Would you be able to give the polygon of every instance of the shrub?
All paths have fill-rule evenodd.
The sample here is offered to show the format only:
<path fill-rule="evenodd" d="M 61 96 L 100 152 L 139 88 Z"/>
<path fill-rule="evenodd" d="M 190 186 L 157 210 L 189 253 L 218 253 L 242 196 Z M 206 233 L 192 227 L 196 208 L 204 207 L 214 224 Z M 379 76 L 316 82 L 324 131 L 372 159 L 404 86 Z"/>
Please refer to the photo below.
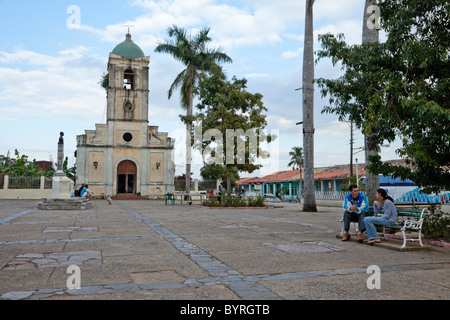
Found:
<path fill-rule="evenodd" d="M 427 237 L 431 239 L 438 240 L 450 241 L 450 215 L 439 211 L 435 211 L 435 212 L 426 216 L 423 224 L 422 229 L 424 233 Z"/>
<path fill-rule="evenodd" d="M 239 197 L 228 197 L 225 195 L 220 196 L 212 196 L 207 198 L 207 200 L 203 201 L 203 206 L 214 207 L 263 207 L 265 206 L 264 202 L 264 198 L 262 196 L 254 197 L 243 198 Z"/>

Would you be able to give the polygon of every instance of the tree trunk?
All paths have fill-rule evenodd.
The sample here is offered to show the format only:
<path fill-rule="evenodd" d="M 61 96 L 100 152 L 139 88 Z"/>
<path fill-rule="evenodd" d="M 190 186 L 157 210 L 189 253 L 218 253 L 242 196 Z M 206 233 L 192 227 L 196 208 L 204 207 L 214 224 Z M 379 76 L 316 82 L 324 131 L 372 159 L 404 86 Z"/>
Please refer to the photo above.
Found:
<path fill-rule="evenodd" d="M 227 175 L 227 196 L 230 197 L 231 197 L 231 175 L 230 171 Z"/>
<path fill-rule="evenodd" d="M 366 188 L 366 194 L 368 199 L 369 205 L 372 205 L 375 200 L 375 195 L 376 191 L 379 187 L 379 178 L 378 174 L 373 174 L 368 171 L 367 167 L 370 163 L 369 156 L 378 155 L 378 151 L 377 138 L 376 134 L 365 135 L 365 147 Z M 368 7 L 371 5 L 376 5 L 376 0 L 366 0 L 364 8 L 362 36 L 362 43 L 371 43 L 379 41 L 379 31 L 375 28 L 369 28 L 368 24 L 369 17 L 373 17 L 371 13 L 367 13 Z"/>
<path fill-rule="evenodd" d="M 192 128 L 191 119 L 189 118 L 186 127 L 186 180 L 186 184 L 185 191 L 188 195 L 190 193 L 191 185 L 190 186 L 191 174 L 191 136 Z M 191 117 L 193 113 L 193 107 L 192 88 L 190 88 L 188 93 L 190 98 L 189 97 L 189 101 L 187 111 L 187 116 Z"/>
<path fill-rule="evenodd" d="M 304 42 L 303 65 L 303 83 L 302 87 L 303 101 L 303 138 L 304 160 L 304 200 L 303 211 L 312 212 L 317 212 L 314 185 L 314 122 L 313 118 L 314 112 L 314 86 L 313 82 L 314 78 L 314 65 L 313 42 L 313 6 L 314 0 L 306 0 L 305 21 L 305 33 Z"/>

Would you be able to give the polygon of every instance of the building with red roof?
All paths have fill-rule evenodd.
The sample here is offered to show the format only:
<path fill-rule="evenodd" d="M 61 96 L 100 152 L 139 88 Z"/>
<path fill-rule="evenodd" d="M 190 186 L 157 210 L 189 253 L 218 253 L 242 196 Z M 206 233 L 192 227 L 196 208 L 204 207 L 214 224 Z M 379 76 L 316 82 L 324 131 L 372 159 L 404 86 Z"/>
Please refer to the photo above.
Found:
<path fill-rule="evenodd" d="M 262 195 L 268 194 L 277 195 L 282 195 L 288 198 L 295 198 L 300 195 L 304 184 L 303 178 L 305 173 L 302 171 L 301 179 L 299 170 L 287 170 L 273 173 L 263 177 L 249 177 L 241 179 L 235 182 L 239 187 L 246 190 L 246 192 L 261 192 Z M 338 165 L 334 166 L 314 168 L 314 187 L 315 191 L 331 192 L 334 191 L 342 191 L 342 185 L 349 185 L 350 168 L 349 165 Z M 365 168 L 361 164 L 357 169 L 357 174 L 363 185 L 365 184 Z M 406 165 L 405 160 L 392 160 L 387 161 L 395 165 Z M 382 180 L 384 181 L 386 177 L 380 176 L 380 186 Z M 356 176 L 356 167 L 355 165 L 353 171 Z M 300 188 L 300 180 L 302 181 Z"/>

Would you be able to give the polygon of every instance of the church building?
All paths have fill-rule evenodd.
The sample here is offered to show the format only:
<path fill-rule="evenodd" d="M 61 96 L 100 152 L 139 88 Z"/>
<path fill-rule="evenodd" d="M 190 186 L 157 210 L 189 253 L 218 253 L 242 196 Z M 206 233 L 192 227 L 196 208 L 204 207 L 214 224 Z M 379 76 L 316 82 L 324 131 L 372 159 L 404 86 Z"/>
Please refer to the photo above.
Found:
<path fill-rule="evenodd" d="M 174 139 L 170 138 L 166 132 L 159 132 L 157 126 L 149 126 L 148 112 L 149 94 L 149 67 L 150 57 L 145 55 L 139 46 L 134 43 L 129 32 L 125 40 L 116 46 L 110 54 L 107 69 L 108 75 L 106 124 L 95 124 L 95 130 L 85 130 L 84 134 L 77 136 L 76 166 L 77 170 L 77 187 L 83 183 L 88 184 L 94 196 L 111 195 L 131 195 L 136 194 L 152 199 L 163 197 L 165 193 L 174 191 L 174 175 L 175 169 L 173 161 Z"/>

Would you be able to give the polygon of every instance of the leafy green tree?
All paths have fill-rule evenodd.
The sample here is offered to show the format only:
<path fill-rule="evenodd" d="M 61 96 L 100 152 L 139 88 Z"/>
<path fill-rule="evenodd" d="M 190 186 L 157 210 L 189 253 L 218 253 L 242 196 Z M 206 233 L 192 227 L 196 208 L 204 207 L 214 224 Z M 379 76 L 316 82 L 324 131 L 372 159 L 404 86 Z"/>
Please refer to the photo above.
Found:
<path fill-rule="evenodd" d="M 219 179 L 223 180 L 227 180 L 227 174 L 226 167 L 221 164 L 213 163 L 211 164 L 205 164 L 200 170 L 200 174 L 204 181 L 205 180 L 215 180 Z M 231 179 L 232 187 L 236 187 L 235 181 L 239 180 L 240 178 L 237 168 L 232 168 L 231 175 Z"/>
<path fill-rule="evenodd" d="M 210 164 L 205 164 L 200 170 L 200 174 L 204 181 L 205 180 L 213 180 L 220 179 L 223 177 L 224 169 L 223 165 L 214 163 Z"/>
<path fill-rule="evenodd" d="M 371 164 L 367 167 L 371 172 L 384 174 L 411 180 L 428 192 L 438 192 L 443 189 L 450 189 L 450 35 L 447 28 L 450 23 L 450 3 L 445 0 L 432 0 L 428 1 L 414 0 L 379 0 L 378 4 L 381 12 L 381 27 L 387 33 L 387 40 L 383 43 L 369 42 L 351 46 L 345 43 L 344 35 L 334 36 L 330 34 L 318 36 L 323 48 L 318 53 L 318 59 L 330 58 L 334 65 L 341 63 L 344 74 L 338 79 L 317 79 L 323 95 L 329 95 L 330 106 L 325 107 L 322 112 L 336 113 L 342 121 L 347 118 L 355 123 L 364 133 L 372 135 L 372 143 L 378 147 L 386 140 L 392 143 L 398 136 L 404 144 L 396 152 L 401 158 L 406 158 L 413 168 L 399 167 L 382 163 L 380 156 L 369 156 Z"/>
<path fill-rule="evenodd" d="M 68 157 L 66 157 L 63 163 L 63 171 L 66 175 L 69 178 L 75 182 L 76 182 L 76 167 L 74 166 L 69 168 L 68 165 Z"/>
<path fill-rule="evenodd" d="M 267 109 L 262 102 L 262 95 L 258 93 L 253 94 L 247 91 L 247 80 L 233 77 L 231 81 L 227 81 L 220 68 L 214 67 L 210 73 L 200 73 L 196 94 L 199 98 L 198 111 L 195 120 L 201 122 L 201 141 L 196 141 L 196 145 L 205 155 L 205 149 L 215 147 L 211 154 L 214 159 L 215 164 L 223 166 L 223 174 L 227 179 L 227 194 L 231 195 L 231 180 L 236 171 L 252 173 L 263 165 L 257 163 L 257 157 L 267 157 L 268 153 L 260 148 L 262 142 L 269 142 L 275 138 L 261 133 L 267 124 L 264 113 Z M 208 130 L 213 130 L 216 136 L 205 139 L 205 133 L 212 132 Z M 235 136 L 230 134 L 240 132 Z M 185 117 L 183 121 L 189 121 Z M 199 136 L 194 133 L 194 137 Z M 256 137 L 258 141 L 252 139 Z"/>
<path fill-rule="evenodd" d="M 102 88 L 104 88 L 107 93 L 109 82 L 109 74 L 107 73 L 103 73 L 101 77 L 99 82 L 98 82 Z"/>
<path fill-rule="evenodd" d="M 168 92 L 168 98 L 170 99 L 174 91 L 180 87 L 180 100 L 182 108 L 186 110 L 186 116 L 192 120 L 193 112 L 193 92 L 200 71 L 209 71 L 214 66 L 221 62 L 231 63 L 233 60 L 219 49 L 210 49 L 205 46 L 212 40 L 209 35 L 210 28 L 201 29 L 195 37 L 191 37 L 184 29 L 174 25 L 168 29 L 168 34 L 171 39 L 168 40 L 164 43 L 159 43 L 154 52 L 162 52 L 170 54 L 176 60 L 184 64 L 186 68 L 177 75 Z M 187 182 L 190 178 L 191 166 L 191 147 L 189 135 L 188 133 L 186 139 L 186 172 Z M 186 121 L 186 127 L 187 133 L 192 132 L 192 121 Z M 188 182 L 186 185 L 186 193 L 190 193 L 190 186 Z"/>
<path fill-rule="evenodd" d="M 21 156 L 17 149 L 15 149 L 15 154 L 16 158 L 10 158 L 9 154 L 0 158 L 0 173 L 6 175 L 17 177 L 24 176 L 30 176 L 34 177 L 43 175 L 48 177 L 52 175 L 54 171 L 45 171 L 40 168 L 37 164 L 35 158 L 31 161 L 28 160 L 28 156 L 23 154 Z"/>

